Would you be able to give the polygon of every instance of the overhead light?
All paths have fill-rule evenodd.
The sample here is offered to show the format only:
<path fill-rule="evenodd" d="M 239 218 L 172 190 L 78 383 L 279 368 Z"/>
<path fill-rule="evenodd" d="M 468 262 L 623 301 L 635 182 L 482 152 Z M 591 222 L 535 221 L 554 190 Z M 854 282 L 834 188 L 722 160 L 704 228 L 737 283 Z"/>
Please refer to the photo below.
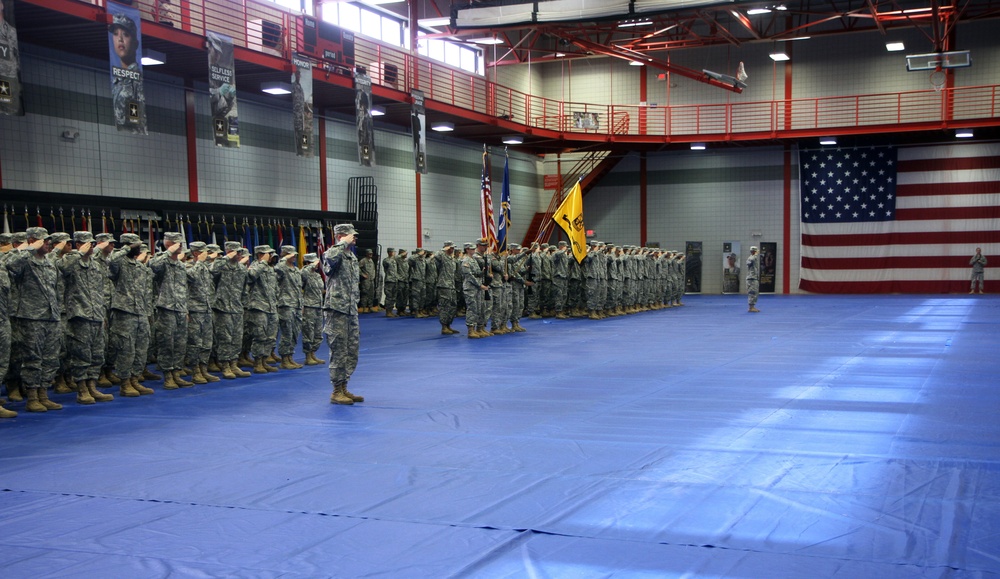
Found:
<path fill-rule="evenodd" d="M 747 10 L 746 15 L 756 15 L 770 13 L 772 9 L 768 8 L 755 8 Z"/>
<path fill-rule="evenodd" d="M 512 135 L 503 137 L 502 142 L 509 145 L 518 145 L 523 143 L 523 137 L 519 135 Z"/>
<path fill-rule="evenodd" d="M 786 11 L 787 9 L 785 5 L 778 5 L 774 7 L 775 10 L 780 11 Z"/>
<path fill-rule="evenodd" d="M 838 140 L 834 137 L 821 137 L 819 141 L 820 144 L 825 146 L 836 145 Z"/>
<path fill-rule="evenodd" d="M 165 64 L 166 58 L 165 54 L 145 47 L 142 52 L 141 64 L 144 66 L 152 66 Z"/>
<path fill-rule="evenodd" d="M 561 52 L 557 52 L 554 56 L 557 58 L 564 57 L 566 56 L 566 54 Z"/>
<path fill-rule="evenodd" d="M 617 27 L 622 28 L 641 26 L 650 25 L 654 23 L 650 20 L 643 20 L 639 21 L 624 21 L 619 23 Z"/>
<path fill-rule="evenodd" d="M 287 95 L 292 93 L 292 87 L 288 82 L 276 81 L 269 81 L 261 83 L 261 91 L 273 95 Z"/>
<path fill-rule="evenodd" d="M 773 39 L 779 42 L 789 42 L 802 40 L 806 40 L 811 38 L 811 36 L 797 36 L 799 37 L 783 38 L 779 38 Z"/>
<path fill-rule="evenodd" d="M 690 148 L 692 150 L 705 150 L 706 148 L 706 144 L 702 142 L 698 143 L 691 143 Z"/>
<path fill-rule="evenodd" d="M 889 42 L 885 44 L 887 51 L 892 52 L 896 52 L 905 50 L 905 46 L 903 42 Z"/>
<path fill-rule="evenodd" d="M 631 60 L 633 61 L 629 61 L 629 65 L 632 66 L 644 66 L 644 63 L 640 61 Z"/>
<path fill-rule="evenodd" d="M 485 45 L 494 45 L 503 44 L 504 41 L 498 38 L 494 37 L 484 37 L 482 38 L 477 38 L 469 39 L 468 41 L 473 43 Z"/>
<path fill-rule="evenodd" d="M 439 132 L 449 132 L 454 130 L 454 124 L 450 122 L 436 122 L 431 125 L 432 130 Z"/>
<path fill-rule="evenodd" d="M 451 24 L 451 17 L 442 17 L 438 18 L 434 18 L 418 19 L 418 25 L 422 27 L 435 28 L 437 27 L 448 26 Z"/>
<path fill-rule="evenodd" d="M 972 129 L 957 129 L 954 135 L 958 138 L 973 138 L 974 134 Z"/>
<path fill-rule="evenodd" d="M 787 61 L 791 59 L 786 53 L 782 52 L 776 52 L 769 55 L 772 60 L 777 62 L 782 61 Z"/>
<path fill-rule="evenodd" d="M 377 105 L 372 106 L 370 111 L 372 116 L 382 116 L 386 114 L 386 110 L 384 106 Z"/>

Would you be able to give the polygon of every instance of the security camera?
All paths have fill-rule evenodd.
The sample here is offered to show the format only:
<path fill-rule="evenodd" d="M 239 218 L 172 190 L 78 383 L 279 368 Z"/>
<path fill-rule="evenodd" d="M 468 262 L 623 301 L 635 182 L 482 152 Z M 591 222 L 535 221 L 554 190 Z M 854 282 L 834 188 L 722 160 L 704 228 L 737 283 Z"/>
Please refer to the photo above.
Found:
<path fill-rule="evenodd" d="M 65 140 L 70 142 L 74 142 L 80 135 L 79 129 L 72 127 L 66 127 L 61 134 L 61 138 Z"/>

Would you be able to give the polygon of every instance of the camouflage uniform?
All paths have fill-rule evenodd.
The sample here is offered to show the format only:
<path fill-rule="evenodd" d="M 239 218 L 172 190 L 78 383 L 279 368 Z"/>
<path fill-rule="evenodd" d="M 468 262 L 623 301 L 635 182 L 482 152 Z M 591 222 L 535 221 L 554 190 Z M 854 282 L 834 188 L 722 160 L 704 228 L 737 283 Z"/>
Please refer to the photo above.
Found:
<path fill-rule="evenodd" d="M 18 371 L 24 387 L 28 389 L 44 389 L 53 381 L 59 368 L 59 337 L 60 306 L 56 291 L 58 272 L 51 261 L 31 250 L 20 250 L 9 257 L 5 264 L 14 289 L 10 306 L 12 348 L 17 350 Z M 29 228 L 29 238 L 40 239 L 48 237 L 48 233 L 42 228 Z"/>
<path fill-rule="evenodd" d="M 403 315 L 407 308 L 410 297 L 410 269 L 409 264 L 406 258 L 406 250 L 400 249 L 396 258 L 397 278 L 396 289 L 397 293 L 395 301 L 398 315 Z M 410 313 L 415 315 L 415 312 Z"/>
<path fill-rule="evenodd" d="M 213 298 L 213 290 L 212 275 L 206 262 L 196 260 L 186 269 L 188 322 L 187 329 L 187 345 L 186 356 L 190 364 L 207 364 L 212 350 L 214 332 L 211 305 Z M 194 251 L 205 251 L 205 242 L 195 242 L 189 245 Z"/>
<path fill-rule="evenodd" d="M 568 299 L 569 275 L 569 260 L 572 254 L 568 249 L 568 243 L 561 240 L 558 244 L 559 249 L 552 255 L 553 275 L 553 283 L 552 285 L 554 309 L 558 317 L 566 317 L 563 311 L 566 306 Z"/>
<path fill-rule="evenodd" d="M 483 283 L 483 267 L 480 254 L 465 255 L 461 261 L 460 265 L 463 282 L 463 289 L 466 305 L 466 314 L 465 318 L 466 324 L 470 331 L 486 324 L 483 309 L 483 291 L 481 287 Z M 471 244 L 465 244 L 466 250 L 475 247 Z"/>
<path fill-rule="evenodd" d="M 353 396 L 347 391 L 346 386 L 357 366 L 360 342 L 360 332 L 357 306 L 359 299 L 359 270 L 358 261 L 350 246 L 342 240 L 325 251 L 322 259 L 326 282 L 326 295 L 324 305 L 324 328 L 330 352 L 329 373 L 335 391 L 330 401 L 345 404 L 363 401 L 361 397 Z M 356 234 L 352 225 L 341 224 L 334 227 L 335 237 Z"/>
<path fill-rule="evenodd" d="M 229 362 L 236 361 L 240 353 L 243 328 L 244 307 L 243 296 L 248 274 L 245 266 L 239 262 L 238 254 L 235 261 L 225 257 L 220 257 L 213 262 L 210 269 L 215 289 L 215 298 L 212 305 L 213 313 L 214 343 L 217 357 L 220 361 Z M 226 242 L 226 252 L 239 251 L 239 242 Z"/>
<path fill-rule="evenodd" d="M 277 310 L 280 339 L 278 350 L 279 355 L 283 357 L 293 355 L 301 332 L 302 324 L 302 310 L 303 304 L 301 275 L 297 267 L 290 265 L 285 256 L 297 254 L 294 246 L 287 245 L 281 247 L 282 258 L 274 268 L 277 285 Z"/>
<path fill-rule="evenodd" d="M 140 340 L 142 324 L 148 328 L 149 299 L 151 293 L 147 276 L 148 268 L 130 256 L 129 244 L 138 244 L 139 240 L 135 234 L 122 234 L 121 239 L 123 247 L 113 252 L 109 260 L 109 274 L 114 286 L 109 317 L 109 351 L 114 373 L 123 378 L 141 374 L 145 364 L 148 347 L 149 334 L 147 329 L 144 334 L 146 342 L 144 347 Z"/>
<path fill-rule="evenodd" d="M 302 347 L 305 354 L 315 353 L 322 344 L 323 318 L 322 313 L 325 286 L 323 278 L 314 266 L 319 258 L 313 254 L 307 254 L 305 266 L 301 271 L 303 298 L 302 331 Z"/>
<path fill-rule="evenodd" d="M 59 261 L 58 267 L 65 284 L 65 303 L 68 320 L 67 350 L 69 375 L 74 383 L 98 379 L 105 359 L 104 345 L 105 305 L 104 297 L 105 271 L 92 254 L 85 256 L 77 250 L 73 250 Z M 85 239 L 90 233 L 82 232 L 77 239 Z"/>
<path fill-rule="evenodd" d="M 757 247 L 751 247 L 751 253 L 746 262 L 746 279 L 748 303 L 750 311 L 755 310 L 758 297 L 759 287 L 759 255 L 757 252 Z"/>
<path fill-rule="evenodd" d="M 455 281 L 458 263 L 454 256 L 442 249 L 435 253 L 433 267 L 436 272 L 436 285 L 439 322 L 445 327 L 450 327 L 457 313 L 457 295 Z M 446 242 L 443 247 L 454 247 L 454 243 Z"/>
<path fill-rule="evenodd" d="M 490 294 L 490 307 L 484 311 L 484 315 L 489 316 L 491 327 L 493 332 L 502 331 L 506 326 L 506 316 L 504 310 L 505 297 L 504 292 L 504 277 L 503 264 L 499 256 L 493 254 L 486 256 L 491 275 L 489 296 Z"/>
<path fill-rule="evenodd" d="M 154 284 L 156 289 L 155 340 L 157 362 L 162 371 L 169 372 L 182 370 L 185 358 L 187 339 L 188 291 L 186 267 L 180 260 L 170 256 L 170 251 L 164 251 L 149 261 L 149 267 L 154 275 Z M 170 232 L 163 236 L 168 240 L 173 237 L 180 241 L 179 234 Z"/>
<path fill-rule="evenodd" d="M 277 312 L 276 308 L 277 292 L 277 279 L 273 268 L 259 259 L 253 262 L 248 271 L 247 286 L 247 295 L 244 304 L 246 308 L 245 326 L 251 335 L 251 353 L 254 358 L 263 358 L 268 356 L 275 345 L 277 330 Z M 274 250 L 268 246 L 257 246 L 254 250 L 255 255 L 266 254 L 269 258 Z"/>
<path fill-rule="evenodd" d="M 382 261 L 384 290 L 385 298 L 385 309 L 387 317 L 394 312 L 393 310 L 396 305 L 397 293 L 398 272 L 397 263 L 394 253 L 394 248 L 387 248 L 388 255 Z"/>
<path fill-rule="evenodd" d="M 360 281 L 360 307 L 366 311 L 372 308 L 375 304 L 375 294 L 376 266 L 371 256 L 371 252 L 369 249 L 367 255 L 359 261 Z"/>
<path fill-rule="evenodd" d="M 510 277 L 511 287 L 511 305 L 508 320 L 511 324 L 512 329 L 519 332 L 524 331 L 519 322 L 524 312 L 525 288 L 525 279 L 528 272 L 528 261 L 529 254 L 525 253 L 518 253 L 515 255 L 508 256 L 508 269 Z M 520 245 L 511 243 L 507 247 L 512 251 L 516 251 L 520 249 Z"/>
<path fill-rule="evenodd" d="M 3 265 L 6 260 L 4 257 L 10 253 L 0 256 L 0 382 L 4 382 L 9 366 L 11 350 L 10 296 L 10 289 L 11 287 L 10 278 L 6 269 Z"/>
<path fill-rule="evenodd" d="M 417 248 L 408 260 L 409 274 L 409 289 L 410 293 L 409 300 L 410 313 L 417 317 L 421 317 L 424 303 L 424 278 L 426 274 L 426 260 L 422 258 L 423 248 Z"/>

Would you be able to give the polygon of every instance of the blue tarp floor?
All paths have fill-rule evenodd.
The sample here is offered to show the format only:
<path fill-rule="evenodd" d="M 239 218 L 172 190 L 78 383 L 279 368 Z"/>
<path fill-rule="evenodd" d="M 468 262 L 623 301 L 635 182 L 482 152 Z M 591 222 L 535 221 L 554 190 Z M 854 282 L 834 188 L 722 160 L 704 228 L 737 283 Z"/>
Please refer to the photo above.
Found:
<path fill-rule="evenodd" d="M 437 320 L 387 319 L 380 314 L 362 315 L 362 360 L 349 388 L 368 400 L 352 407 L 329 405 L 330 386 L 325 365 L 166 392 L 154 381 L 155 395 L 83 407 L 70 396 L 53 396 L 65 410 L 21 415 L 0 423 L 0 571 L 3 578 L 92 577 L 771 577 L 987 577 L 1000 576 L 1000 296 L 982 296 L 762 296 L 759 314 L 748 314 L 744 296 L 688 296 L 683 307 L 601 320 L 525 320 L 528 332 L 479 340 L 440 335 Z"/>

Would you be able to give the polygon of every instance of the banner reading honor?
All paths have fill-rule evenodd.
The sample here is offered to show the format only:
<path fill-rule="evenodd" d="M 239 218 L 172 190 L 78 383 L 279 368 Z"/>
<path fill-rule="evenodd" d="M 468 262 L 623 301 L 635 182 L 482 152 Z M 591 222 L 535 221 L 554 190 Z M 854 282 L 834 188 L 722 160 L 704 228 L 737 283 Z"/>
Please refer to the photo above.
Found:
<path fill-rule="evenodd" d="M 313 157 L 313 87 L 312 62 L 297 56 L 292 58 L 294 69 L 292 79 L 293 101 L 293 121 L 296 143 L 296 151 L 298 156 Z"/>
<path fill-rule="evenodd" d="M 375 158 L 373 121 L 371 114 L 372 97 L 371 92 L 371 79 L 367 74 L 357 71 L 355 75 L 356 99 L 356 117 L 359 163 L 363 166 L 372 166 L 376 164 Z"/>
<path fill-rule="evenodd" d="M 209 31 L 207 35 L 208 43 L 209 82 L 214 140 L 217 146 L 230 147 L 240 147 L 238 119 L 233 44 L 230 37 Z"/>
<path fill-rule="evenodd" d="M 426 120 L 424 102 L 424 93 L 414 89 L 411 93 L 413 100 L 411 111 L 411 121 L 415 169 L 417 173 L 427 174 L 426 151 L 426 132 L 425 134 Z"/>
<path fill-rule="evenodd" d="M 553 214 L 552 218 L 567 235 L 572 246 L 574 256 L 580 264 L 587 254 L 586 233 L 584 226 L 582 202 L 582 190 L 579 180 L 573 187 L 567 196 Z"/>
<path fill-rule="evenodd" d="M 141 32 L 139 10 L 109 2 L 106 7 L 111 17 L 109 32 L 110 67 L 115 124 L 118 129 L 140 134 L 147 134 L 142 66 L 139 57 L 141 53 Z"/>
<path fill-rule="evenodd" d="M 23 115 L 21 92 L 18 40 L 14 17 L 14 11 L 13 0 L 0 0 L 0 113 L 8 115 Z"/>

